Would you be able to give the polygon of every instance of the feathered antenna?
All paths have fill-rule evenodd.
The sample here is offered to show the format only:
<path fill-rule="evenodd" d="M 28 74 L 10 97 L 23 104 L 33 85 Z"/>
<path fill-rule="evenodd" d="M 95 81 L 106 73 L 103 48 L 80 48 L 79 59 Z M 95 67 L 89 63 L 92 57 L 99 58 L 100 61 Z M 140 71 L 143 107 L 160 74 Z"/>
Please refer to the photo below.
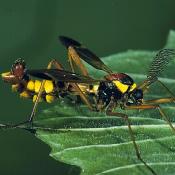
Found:
<path fill-rule="evenodd" d="M 153 59 L 153 60 L 150 66 L 148 73 L 147 78 L 144 82 L 140 87 L 143 88 L 150 85 L 159 79 L 158 78 L 158 77 L 163 70 L 164 72 L 165 67 L 167 66 L 169 62 L 172 58 L 174 55 L 175 57 L 175 50 L 171 49 L 163 49 L 159 51 Z"/>

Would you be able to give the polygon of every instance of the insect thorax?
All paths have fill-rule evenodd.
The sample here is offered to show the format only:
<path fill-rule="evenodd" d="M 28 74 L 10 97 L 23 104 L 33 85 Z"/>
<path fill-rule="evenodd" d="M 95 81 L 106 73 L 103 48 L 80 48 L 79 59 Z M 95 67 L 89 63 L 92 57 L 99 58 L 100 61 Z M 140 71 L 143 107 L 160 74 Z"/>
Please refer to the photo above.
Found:
<path fill-rule="evenodd" d="M 115 85 L 112 81 L 108 82 L 101 82 L 99 86 L 98 91 L 97 98 L 99 102 L 100 100 L 107 105 L 108 105 L 111 99 L 112 96 L 115 100 L 118 100 L 122 98 L 122 93 Z"/>
<path fill-rule="evenodd" d="M 136 87 L 136 85 L 131 77 L 126 74 L 122 73 L 114 73 L 116 74 L 111 74 L 105 77 L 107 81 L 101 82 L 98 89 L 98 100 L 104 101 L 103 102 L 107 105 L 108 105 L 112 97 L 115 101 L 121 100 L 125 93 L 126 94 L 132 92 Z"/>

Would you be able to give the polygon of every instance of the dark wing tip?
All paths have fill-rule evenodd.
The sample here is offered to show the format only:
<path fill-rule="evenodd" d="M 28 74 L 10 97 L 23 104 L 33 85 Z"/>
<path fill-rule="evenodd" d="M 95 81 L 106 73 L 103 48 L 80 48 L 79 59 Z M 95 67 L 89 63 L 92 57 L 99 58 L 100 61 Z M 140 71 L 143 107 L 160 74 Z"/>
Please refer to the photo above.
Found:
<path fill-rule="evenodd" d="M 77 53 L 79 57 L 85 61 L 89 64 L 97 69 L 98 69 L 102 70 L 108 73 L 112 73 L 112 72 L 102 61 L 99 57 L 87 48 L 82 46 L 82 44 L 77 41 L 74 40 L 74 39 L 64 36 L 59 36 L 59 39 L 63 45 L 67 48 L 71 46 L 72 46 Z"/>
<path fill-rule="evenodd" d="M 59 39 L 63 45 L 67 48 L 70 46 L 78 47 L 82 46 L 80 45 L 82 44 L 77 41 L 71 38 L 64 36 L 59 36 Z"/>
<path fill-rule="evenodd" d="M 84 47 L 76 47 L 74 48 L 80 57 L 89 64 L 97 69 L 102 70 L 108 73 L 112 73 L 112 72 L 104 63 L 98 56 L 88 49 Z"/>

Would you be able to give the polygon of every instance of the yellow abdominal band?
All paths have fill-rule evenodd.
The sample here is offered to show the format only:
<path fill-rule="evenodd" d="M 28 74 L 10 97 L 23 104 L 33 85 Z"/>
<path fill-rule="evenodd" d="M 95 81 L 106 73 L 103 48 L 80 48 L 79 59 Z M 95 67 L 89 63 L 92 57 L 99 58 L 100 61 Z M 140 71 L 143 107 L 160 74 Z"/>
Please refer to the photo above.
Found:
<path fill-rule="evenodd" d="M 55 97 L 52 95 L 49 94 L 52 93 L 54 90 L 54 86 L 53 82 L 49 80 L 45 80 L 44 88 L 43 90 L 46 94 L 45 98 L 46 102 L 51 103 L 54 101 Z M 38 80 L 30 80 L 27 85 L 27 89 L 36 93 L 39 93 L 39 91 L 41 87 L 42 82 Z M 35 102 L 37 97 L 37 94 L 33 96 L 33 102 Z"/>
<path fill-rule="evenodd" d="M 122 93 L 125 93 L 127 90 L 129 86 L 129 85 L 122 84 L 120 81 L 116 80 L 114 81 L 113 82 Z M 133 91 L 136 87 L 136 86 L 135 82 L 131 87 L 129 91 L 129 92 Z"/>
<path fill-rule="evenodd" d="M 20 93 L 20 97 L 23 98 L 30 98 L 31 97 L 29 93 L 26 91 L 22 91 L 24 92 Z"/>

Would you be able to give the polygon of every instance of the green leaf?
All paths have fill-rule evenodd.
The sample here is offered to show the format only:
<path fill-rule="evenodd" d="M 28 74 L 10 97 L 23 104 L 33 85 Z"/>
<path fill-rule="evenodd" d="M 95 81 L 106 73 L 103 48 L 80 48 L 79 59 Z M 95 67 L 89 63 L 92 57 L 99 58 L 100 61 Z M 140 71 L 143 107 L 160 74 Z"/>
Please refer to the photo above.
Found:
<path fill-rule="evenodd" d="M 130 137 L 126 123 L 120 118 L 107 116 L 103 113 L 92 112 L 88 110 L 86 106 L 79 105 L 64 101 L 58 101 L 57 105 L 51 108 L 45 110 L 37 115 L 37 121 L 34 122 L 34 128 L 36 131 L 36 136 L 51 147 L 51 151 L 50 156 L 57 160 L 71 165 L 75 165 L 81 168 L 81 175 L 105 174 L 106 175 L 123 175 L 128 174 L 133 175 L 150 174 L 150 173 L 141 162 L 137 159 L 133 145 L 130 139 Z M 171 129 L 161 117 L 158 112 L 154 110 L 136 111 L 124 111 L 118 110 L 129 115 L 136 139 L 139 146 L 142 157 L 159 175 L 167 175 L 174 174 L 175 170 L 175 136 Z M 123 53 L 116 54 L 103 58 L 104 62 L 114 71 L 119 72 L 124 72 L 130 75 L 137 83 L 141 83 L 145 79 L 150 64 L 156 52 L 148 51 L 137 51 L 129 50 Z M 174 68 L 175 60 L 172 60 L 167 68 L 162 74 L 160 80 L 166 84 L 170 89 L 170 90 L 175 92 L 175 79 Z M 151 86 L 148 94 L 144 97 L 147 99 L 170 96 L 157 82 Z M 166 104 L 161 106 L 172 122 L 175 120 L 175 109 L 172 104 Z M 168 43 L 166 44 L 166 48 L 175 48 L 175 32 L 171 31 L 168 38 Z M 104 73 L 87 65 L 90 72 L 93 77 L 102 77 Z"/>

